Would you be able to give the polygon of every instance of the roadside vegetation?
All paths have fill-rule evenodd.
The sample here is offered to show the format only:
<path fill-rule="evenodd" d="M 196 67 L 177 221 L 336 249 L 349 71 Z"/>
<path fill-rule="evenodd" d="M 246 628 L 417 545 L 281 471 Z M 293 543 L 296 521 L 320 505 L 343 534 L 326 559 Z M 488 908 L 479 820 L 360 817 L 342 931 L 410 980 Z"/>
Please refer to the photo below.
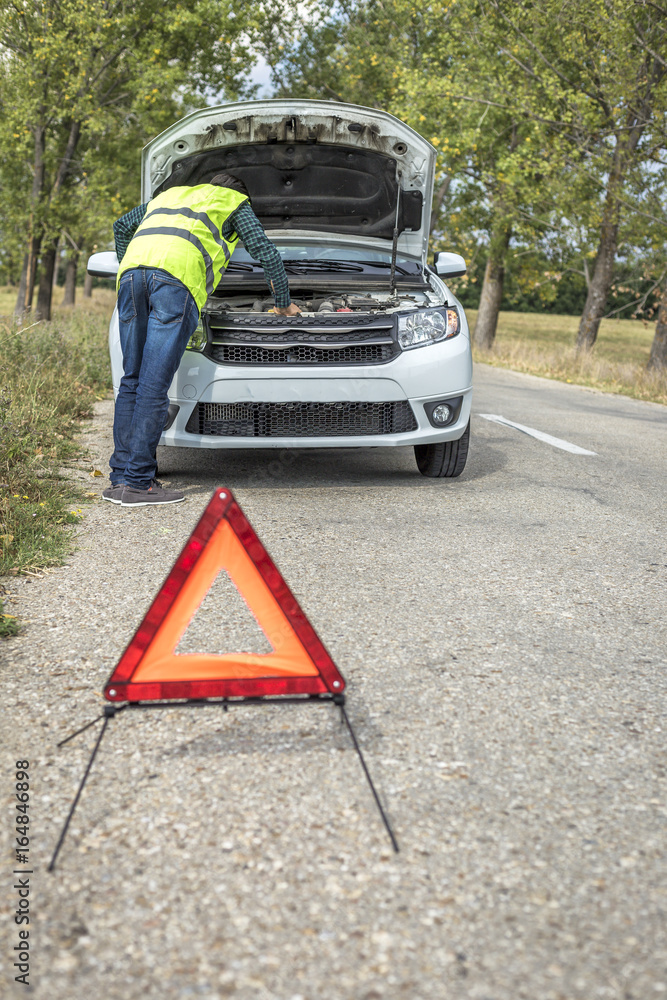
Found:
<path fill-rule="evenodd" d="M 622 394 L 643 400 L 667 404 L 667 368 L 647 368 L 654 338 L 655 323 L 648 324 L 629 320 L 607 319 L 602 321 L 598 341 L 591 352 L 577 352 L 574 341 L 579 322 L 578 317 L 539 313 L 503 312 L 498 313 L 498 334 L 491 349 L 481 349 L 473 344 L 474 361 L 593 388 L 603 391 Z M 472 330 L 477 317 L 476 310 L 467 309 L 466 313 Z"/>
<path fill-rule="evenodd" d="M 0 600 L 0 638 L 6 638 L 17 635 L 20 630 L 20 626 L 15 616 L 4 613 L 4 604 L 2 600 Z"/>
<path fill-rule="evenodd" d="M 113 293 L 104 291 L 87 301 L 84 309 L 55 311 L 53 320 L 21 323 L 0 312 L 0 576 L 33 573 L 40 568 L 59 564 L 72 549 L 72 527 L 80 521 L 85 502 L 99 493 L 88 493 L 67 475 L 67 467 L 81 454 L 81 445 L 77 438 L 83 421 L 91 415 L 95 400 L 107 395 L 110 385 L 106 332 Z M 0 605 L 0 635 L 15 634 L 16 624 Z M 0 309 L 4 307 L 4 295 L 0 295 Z"/>

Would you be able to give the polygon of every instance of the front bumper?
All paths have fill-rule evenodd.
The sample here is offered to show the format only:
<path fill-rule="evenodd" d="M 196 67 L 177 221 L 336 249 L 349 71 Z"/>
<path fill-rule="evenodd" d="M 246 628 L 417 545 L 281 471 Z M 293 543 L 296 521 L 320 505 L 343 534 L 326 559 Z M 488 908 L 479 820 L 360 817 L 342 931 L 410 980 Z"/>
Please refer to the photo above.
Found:
<path fill-rule="evenodd" d="M 331 368 L 316 375 L 312 368 L 273 368 L 270 373 L 253 368 L 225 367 L 193 352 L 181 366 L 170 389 L 170 402 L 179 407 L 175 418 L 162 437 L 161 445 L 181 447 L 246 449 L 253 448 L 391 447 L 457 440 L 465 430 L 470 416 L 472 369 L 469 340 L 462 334 L 448 342 L 405 352 L 390 363 L 375 367 Z M 398 433 L 302 436 L 255 436 L 192 433 L 186 429 L 195 409 L 201 404 L 327 404 L 388 403 L 406 400 L 414 413 L 415 429 Z M 443 428 L 433 427 L 423 404 L 463 396 L 463 402 L 455 422 Z"/>

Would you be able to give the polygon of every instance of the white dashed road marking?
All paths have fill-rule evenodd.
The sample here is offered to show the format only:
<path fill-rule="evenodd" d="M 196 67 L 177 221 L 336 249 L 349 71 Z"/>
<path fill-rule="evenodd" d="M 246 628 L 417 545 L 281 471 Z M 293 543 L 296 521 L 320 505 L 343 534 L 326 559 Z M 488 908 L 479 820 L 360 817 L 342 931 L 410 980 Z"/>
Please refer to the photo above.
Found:
<path fill-rule="evenodd" d="M 494 422 L 514 428 L 539 440 L 558 448 L 575 454 L 593 456 L 597 453 L 582 448 L 564 440 L 507 419 L 498 415 L 480 413 L 479 416 L 490 421 Z"/>

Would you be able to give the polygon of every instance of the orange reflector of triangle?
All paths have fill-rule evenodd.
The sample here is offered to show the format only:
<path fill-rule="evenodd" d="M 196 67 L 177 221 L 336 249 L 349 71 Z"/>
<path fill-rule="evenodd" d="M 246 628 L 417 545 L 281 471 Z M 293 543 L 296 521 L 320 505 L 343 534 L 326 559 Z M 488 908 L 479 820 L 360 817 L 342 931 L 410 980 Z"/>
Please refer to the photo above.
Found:
<path fill-rule="evenodd" d="M 145 701 L 169 699 L 221 697 L 253 697 L 271 695 L 342 693 L 345 681 L 229 490 L 217 489 L 104 689 L 105 697 L 112 701 Z M 205 596 L 221 571 L 226 571 L 257 620 L 272 647 L 272 653 L 176 654 L 175 650 Z"/>

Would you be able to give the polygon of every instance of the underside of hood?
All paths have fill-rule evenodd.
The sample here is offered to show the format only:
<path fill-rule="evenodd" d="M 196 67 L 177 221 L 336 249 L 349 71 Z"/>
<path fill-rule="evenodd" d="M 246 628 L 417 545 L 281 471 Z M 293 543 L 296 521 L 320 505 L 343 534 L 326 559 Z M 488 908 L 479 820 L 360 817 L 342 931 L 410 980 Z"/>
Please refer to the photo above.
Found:
<path fill-rule="evenodd" d="M 330 231 L 391 239 L 395 223 L 398 182 L 395 160 L 387 156 L 364 150 L 348 150 L 332 145 L 299 145 L 292 143 L 278 143 L 266 146 L 248 145 L 225 148 L 222 160 L 219 151 L 197 153 L 175 164 L 171 174 L 154 193 L 158 193 L 174 185 L 193 185 L 207 182 L 224 166 L 225 170 L 242 179 L 248 190 L 254 210 L 266 228 Z M 420 191 L 408 191 L 401 194 L 398 224 L 399 231 L 420 229 L 424 197 Z"/>
<path fill-rule="evenodd" d="M 350 105 L 317 101 L 274 100 L 231 104 L 203 109 L 177 122 L 144 148 L 142 167 L 142 196 L 144 201 L 172 186 L 205 183 L 221 170 L 229 172 L 245 181 L 253 208 L 266 229 L 297 230 L 367 236 L 390 240 L 397 224 L 400 250 L 421 258 L 426 254 L 436 150 L 411 128 L 385 112 Z"/>

